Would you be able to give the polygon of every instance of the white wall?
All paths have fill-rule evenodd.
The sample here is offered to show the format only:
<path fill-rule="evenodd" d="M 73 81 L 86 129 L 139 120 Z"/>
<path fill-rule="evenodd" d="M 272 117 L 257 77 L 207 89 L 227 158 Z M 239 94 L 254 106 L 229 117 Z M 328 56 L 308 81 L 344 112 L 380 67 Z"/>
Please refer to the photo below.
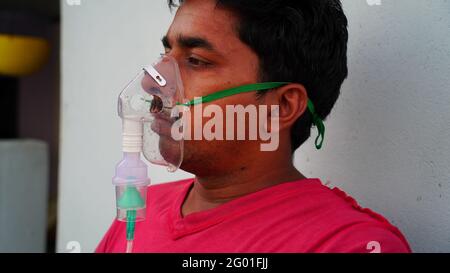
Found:
<path fill-rule="evenodd" d="M 296 164 L 307 176 L 319 178 L 346 191 L 360 201 L 361 205 L 370 207 L 383 214 L 403 230 L 415 251 L 450 251 L 450 170 L 450 123 L 445 118 L 450 116 L 449 69 L 450 59 L 449 2 L 445 0 L 382 0 L 381 6 L 370 6 L 363 0 L 343 0 L 350 26 L 349 57 L 350 73 L 334 111 L 328 120 L 325 147 L 319 152 L 314 150 L 312 140 L 296 153 Z M 159 41 L 169 25 L 172 17 L 166 6 L 166 1 L 135 0 L 131 1 L 111 0 L 81 1 L 81 6 L 69 6 L 62 0 L 62 74 L 60 175 L 58 241 L 58 251 L 64 251 L 69 241 L 79 241 L 83 252 L 92 252 L 114 216 L 114 193 L 111 181 L 115 165 L 120 159 L 120 120 L 117 116 L 115 107 L 117 94 L 141 66 L 153 60 L 162 49 Z M 167 181 L 189 176 L 181 172 L 173 176 L 167 174 L 164 169 L 151 166 L 150 171 L 155 182 Z"/>

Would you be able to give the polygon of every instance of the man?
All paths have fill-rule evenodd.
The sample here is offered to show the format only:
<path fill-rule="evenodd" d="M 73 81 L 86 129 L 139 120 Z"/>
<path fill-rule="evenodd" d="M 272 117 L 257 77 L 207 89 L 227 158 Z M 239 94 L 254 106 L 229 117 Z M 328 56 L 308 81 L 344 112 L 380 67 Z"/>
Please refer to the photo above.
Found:
<path fill-rule="evenodd" d="M 347 21 L 338 0 L 188 0 L 179 2 L 169 1 L 169 7 L 180 6 L 166 36 L 162 40 L 167 55 L 178 62 L 186 97 L 190 99 L 211 94 L 219 90 L 260 82 L 290 82 L 282 86 L 264 91 L 242 93 L 210 102 L 225 110 L 228 105 L 279 105 L 277 113 L 268 111 L 266 117 L 278 119 L 278 147 L 272 151 L 261 151 L 262 140 L 185 140 L 184 159 L 180 168 L 194 174 L 196 178 L 148 187 L 147 221 L 136 224 L 134 252 L 411 252 L 408 244 L 401 232 L 381 216 L 367 209 L 363 209 L 350 197 L 338 189 L 329 189 L 317 179 L 308 179 L 295 168 L 292 161 L 294 151 L 309 138 L 314 117 L 308 109 L 308 99 L 314 104 L 317 116 L 322 119 L 328 116 L 339 95 L 341 85 L 347 75 L 346 53 L 347 49 Z M 98 247 L 96 252 L 124 252 L 126 243 L 124 223 L 114 222 Z M 204 124 L 209 120 L 204 118 L 200 122 Z"/>

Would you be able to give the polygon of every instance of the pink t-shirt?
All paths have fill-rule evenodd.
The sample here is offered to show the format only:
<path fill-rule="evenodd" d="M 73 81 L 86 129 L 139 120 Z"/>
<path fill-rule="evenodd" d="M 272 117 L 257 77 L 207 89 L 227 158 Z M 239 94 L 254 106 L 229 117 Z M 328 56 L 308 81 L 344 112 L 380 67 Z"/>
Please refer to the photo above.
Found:
<path fill-rule="evenodd" d="M 411 252 L 409 245 L 401 232 L 380 215 L 359 206 L 356 201 L 337 188 L 331 189 L 325 186 L 317 179 L 307 179 L 284 183 L 269 187 L 225 203 L 215 208 L 193 213 L 182 218 L 181 207 L 195 179 L 188 179 L 180 181 L 151 186 L 148 190 L 147 203 L 147 219 L 136 224 L 136 228 L 133 252 L 196 253 L 242 252 L 247 253 L 265 253 L 272 252 L 295 253 L 318 252 L 356 252 L 360 253 L 379 252 Z M 98 246 L 95 252 L 126 252 L 126 224 L 115 220 Z"/>

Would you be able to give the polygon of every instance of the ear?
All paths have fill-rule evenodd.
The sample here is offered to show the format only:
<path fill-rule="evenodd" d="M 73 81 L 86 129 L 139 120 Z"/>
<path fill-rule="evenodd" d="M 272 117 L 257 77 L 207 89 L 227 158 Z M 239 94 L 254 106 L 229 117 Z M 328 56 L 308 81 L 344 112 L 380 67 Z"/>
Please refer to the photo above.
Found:
<path fill-rule="evenodd" d="M 267 92 L 268 97 L 266 103 L 270 105 L 279 105 L 279 113 L 273 117 L 268 118 L 278 118 L 279 122 L 279 130 L 290 128 L 299 117 L 304 113 L 307 108 L 307 103 L 308 99 L 307 92 L 304 86 L 300 84 L 293 83 L 281 87 L 271 92 Z"/>

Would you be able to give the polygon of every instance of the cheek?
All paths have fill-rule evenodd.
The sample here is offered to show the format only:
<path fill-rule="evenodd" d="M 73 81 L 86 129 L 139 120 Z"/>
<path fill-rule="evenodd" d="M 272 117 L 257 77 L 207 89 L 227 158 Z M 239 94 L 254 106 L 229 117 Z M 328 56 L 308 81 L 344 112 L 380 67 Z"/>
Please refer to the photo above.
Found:
<path fill-rule="evenodd" d="M 254 129 L 256 123 L 256 129 L 258 129 L 259 114 L 259 105 L 254 92 L 249 92 L 247 93 L 237 94 L 233 96 L 222 98 L 210 103 L 201 104 L 195 106 L 191 106 L 186 114 L 184 124 L 186 136 L 186 139 L 205 138 L 204 131 L 216 133 L 226 140 L 227 132 L 234 132 L 233 139 L 237 139 L 238 125 L 244 128 L 246 139 L 248 139 L 250 127 Z"/>

